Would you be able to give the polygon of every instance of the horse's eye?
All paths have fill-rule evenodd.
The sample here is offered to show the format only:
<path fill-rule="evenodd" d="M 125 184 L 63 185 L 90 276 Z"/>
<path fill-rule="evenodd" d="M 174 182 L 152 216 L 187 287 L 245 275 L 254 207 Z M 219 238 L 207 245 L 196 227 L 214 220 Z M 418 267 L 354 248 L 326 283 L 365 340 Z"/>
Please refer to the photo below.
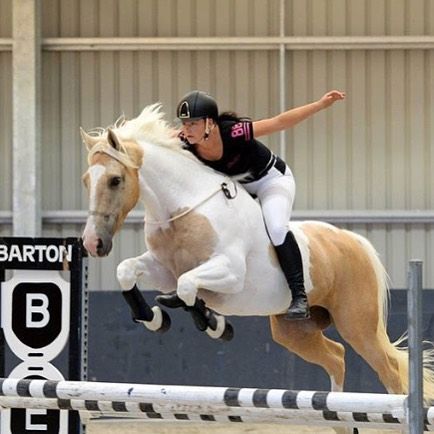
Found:
<path fill-rule="evenodd" d="M 109 186 L 112 188 L 114 188 L 120 185 L 121 181 L 122 181 L 121 177 L 117 176 L 115 176 L 111 178 L 109 182 Z"/>

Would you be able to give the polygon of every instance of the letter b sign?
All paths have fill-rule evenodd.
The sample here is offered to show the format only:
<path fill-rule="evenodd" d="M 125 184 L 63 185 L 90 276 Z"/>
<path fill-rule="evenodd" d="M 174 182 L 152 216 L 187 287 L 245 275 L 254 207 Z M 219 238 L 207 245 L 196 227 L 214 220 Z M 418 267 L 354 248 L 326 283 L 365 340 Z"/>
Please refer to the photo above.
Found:
<path fill-rule="evenodd" d="M 62 278 L 57 271 L 43 270 L 36 273 L 17 269 L 13 279 L 3 283 L 2 322 L 6 339 L 12 351 L 20 358 L 25 361 L 36 357 L 40 360 L 49 361 L 56 357 L 61 352 L 69 337 L 70 297 L 69 283 Z"/>
<path fill-rule="evenodd" d="M 14 314 L 12 321 L 12 330 L 21 342 L 35 349 L 46 347 L 54 341 L 59 334 L 61 329 L 61 319 L 62 297 L 60 289 L 56 284 L 49 282 L 44 283 L 30 282 L 18 284 L 15 288 L 12 295 L 12 310 Z"/>
<path fill-rule="evenodd" d="M 26 309 L 27 313 L 26 320 L 26 328 L 41 328 L 45 326 L 49 323 L 49 318 L 50 318 L 48 310 L 48 299 L 47 295 L 43 294 L 27 294 L 27 298 Z M 33 318 L 33 313 L 42 315 L 42 320 L 36 321 Z M 42 303 L 38 305 L 38 299 Z"/>

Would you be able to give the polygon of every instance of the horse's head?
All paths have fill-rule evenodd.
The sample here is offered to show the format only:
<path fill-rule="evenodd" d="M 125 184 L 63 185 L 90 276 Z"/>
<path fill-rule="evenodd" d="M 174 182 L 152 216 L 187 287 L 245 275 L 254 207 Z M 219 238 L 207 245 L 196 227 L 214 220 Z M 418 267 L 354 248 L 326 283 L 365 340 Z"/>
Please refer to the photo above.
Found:
<path fill-rule="evenodd" d="M 143 154 L 140 147 L 134 142 L 127 141 L 121 142 L 113 130 L 109 129 L 99 136 L 92 136 L 81 130 L 82 139 L 89 152 L 88 157 L 89 168 L 82 177 L 89 194 L 89 214 L 83 236 L 84 246 L 92 256 L 105 256 L 110 253 L 112 246 L 112 238 L 122 225 L 124 220 L 129 212 L 137 203 L 140 195 L 138 170 L 142 163 Z"/>

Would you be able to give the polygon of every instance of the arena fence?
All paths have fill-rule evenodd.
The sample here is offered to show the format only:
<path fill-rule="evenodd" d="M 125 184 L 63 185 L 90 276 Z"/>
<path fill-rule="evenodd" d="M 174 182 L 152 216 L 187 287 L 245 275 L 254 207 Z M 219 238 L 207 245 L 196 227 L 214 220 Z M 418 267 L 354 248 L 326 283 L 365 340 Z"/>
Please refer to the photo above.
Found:
<path fill-rule="evenodd" d="M 79 239 L 57 239 L 1 238 L 0 243 L 0 275 L 2 332 L 0 336 L 0 401 L 2 434 L 22 432 L 24 427 L 43 433 L 76 434 L 84 429 L 78 422 L 77 411 L 83 423 L 103 418 L 121 418 L 139 420 L 165 420 L 170 421 L 275 423 L 399 429 L 409 429 L 411 434 L 434 430 L 434 407 L 422 408 L 420 311 L 422 282 L 422 261 L 410 262 L 409 283 L 409 327 L 411 370 L 410 375 L 410 395 L 306 391 L 219 387 L 154 385 L 86 382 L 87 358 L 87 315 L 88 311 L 87 268 L 83 260 L 85 256 Z M 5 378 L 4 353 L 6 341 L 9 348 L 22 362 Z M 52 364 L 52 360 L 59 355 L 68 342 L 69 366 L 64 374 Z M 70 272 L 69 285 L 60 273 Z M 13 278 L 7 280 L 6 275 L 12 269 Z M 38 416 L 38 423 L 32 423 L 32 415 Z M 45 411 L 44 417 L 41 424 L 41 411 Z"/>

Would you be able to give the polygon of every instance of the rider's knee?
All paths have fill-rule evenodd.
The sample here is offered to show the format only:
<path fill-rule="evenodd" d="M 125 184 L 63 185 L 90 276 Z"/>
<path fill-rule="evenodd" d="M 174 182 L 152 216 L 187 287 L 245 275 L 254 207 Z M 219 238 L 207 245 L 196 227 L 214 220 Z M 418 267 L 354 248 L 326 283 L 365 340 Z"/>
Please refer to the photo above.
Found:
<path fill-rule="evenodd" d="M 282 245 L 285 240 L 288 230 L 288 229 L 287 225 L 268 225 L 267 228 L 268 234 L 271 241 L 274 246 Z"/>

